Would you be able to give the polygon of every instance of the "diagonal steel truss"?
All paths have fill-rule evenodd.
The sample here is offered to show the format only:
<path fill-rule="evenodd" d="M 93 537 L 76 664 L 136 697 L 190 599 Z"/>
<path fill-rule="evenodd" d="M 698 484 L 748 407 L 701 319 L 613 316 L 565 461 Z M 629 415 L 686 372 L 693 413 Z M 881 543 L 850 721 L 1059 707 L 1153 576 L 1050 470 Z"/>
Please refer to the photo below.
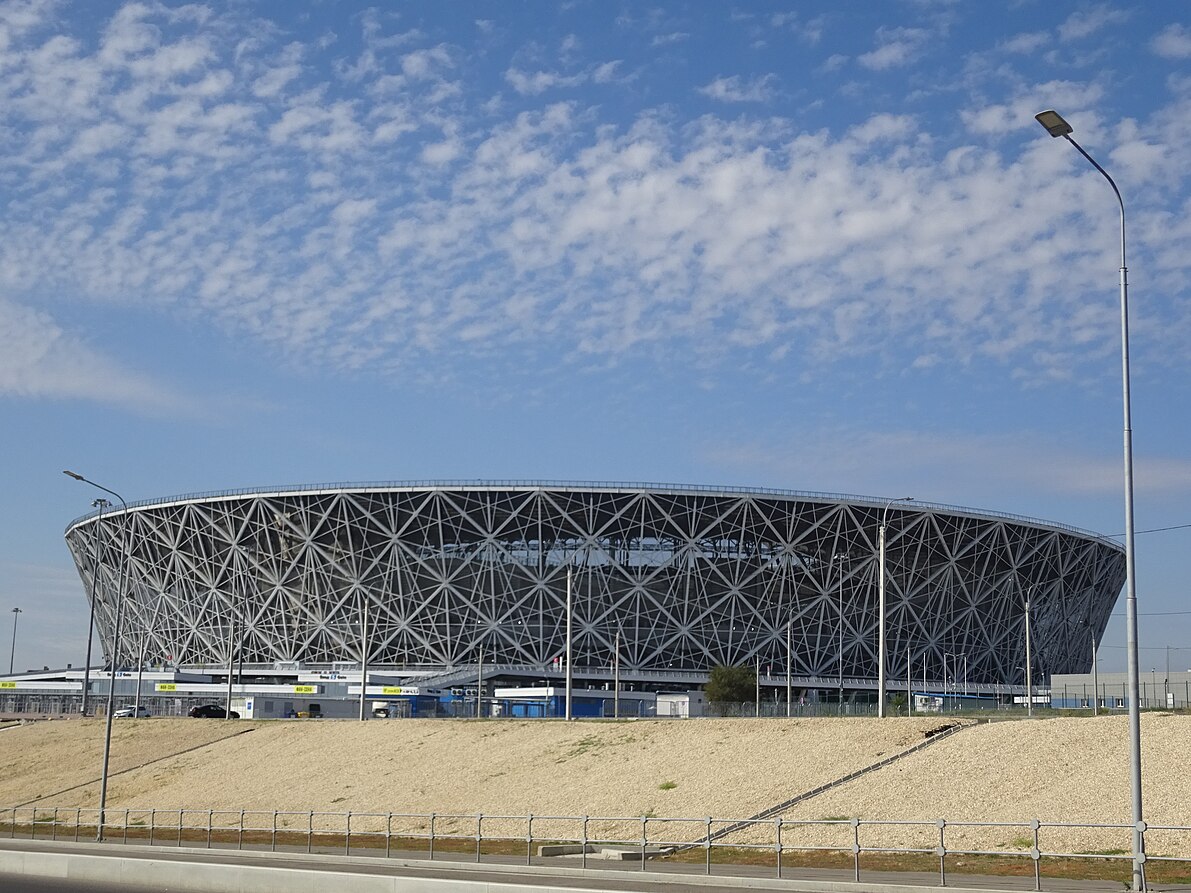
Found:
<path fill-rule="evenodd" d="M 786 670 L 788 634 L 793 642 L 793 672 L 800 676 L 876 677 L 877 535 L 885 501 L 856 497 L 655 486 L 469 483 L 343 487 L 194 497 L 137 505 L 128 513 L 129 590 L 119 664 L 145 658 L 189 666 L 227 663 L 234 627 L 247 663 L 301 662 L 307 666 L 361 660 L 361 612 L 369 605 L 369 661 L 373 666 L 446 668 L 484 661 L 545 667 L 564 652 L 565 568 L 574 567 L 575 664 L 607 667 L 618 638 L 622 668 L 637 670 L 705 670 L 716 664 L 759 663 Z M 1121 546 L 1093 534 L 1040 521 L 916 503 L 889 507 L 887 535 L 889 661 L 935 679 L 957 678 L 961 659 L 971 683 L 1020 682 L 1025 661 L 1023 601 L 1029 596 L 1035 669 L 1044 675 L 1087 671 L 1093 636 L 1101 636 L 1125 576 Z M 74 521 L 65 536 L 88 593 L 98 573 L 96 621 L 108 650 L 123 544 L 120 513 Z"/>

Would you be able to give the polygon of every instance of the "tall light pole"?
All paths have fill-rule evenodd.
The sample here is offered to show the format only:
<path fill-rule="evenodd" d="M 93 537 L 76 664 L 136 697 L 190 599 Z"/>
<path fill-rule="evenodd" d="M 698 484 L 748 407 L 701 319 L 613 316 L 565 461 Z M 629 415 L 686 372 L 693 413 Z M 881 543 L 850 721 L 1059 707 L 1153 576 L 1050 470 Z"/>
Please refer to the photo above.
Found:
<path fill-rule="evenodd" d="M 843 595 L 843 563 L 846 556 L 842 554 L 835 554 L 833 560 L 838 562 L 839 568 L 838 572 L 839 580 L 839 608 L 838 612 L 839 622 L 838 639 L 839 637 L 838 661 L 839 713 L 843 713 L 843 652 L 844 630 Z"/>
<path fill-rule="evenodd" d="M 1032 659 L 1030 625 L 1030 602 L 1028 597 L 1024 604 L 1025 618 L 1025 674 L 1027 702 L 1027 717 L 1032 718 L 1033 695 L 1032 680 Z"/>
<path fill-rule="evenodd" d="M 572 568 L 568 563 L 566 579 L 566 633 L 565 656 L 566 663 L 565 680 L 565 717 L 568 721 L 573 719 L 572 697 L 573 691 L 572 652 L 572 622 L 573 608 L 572 585 Z"/>
<path fill-rule="evenodd" d="M 915 497 L 901 497 L 886 500 L 879 529 L 879 595 L 878 618 L 878 717 L 883 719 L 886 715 L 885 699 L 886 691 L 886 532 L 887 518 L 890 507 L 894 502 L 911 502 Z"/>
<path fill-rule="evenodd" d="M 365 591 L 361 590 L 361 686 L 359 704 L 359 721 L 366 721 L 368 717 L 366 709 L 366 696 L 369 650 L 369 600 Z"/>
<path fill-rule="evenodd" d="M 104 509 L 111 507 L 111 502 L 103 498 L 97 498 L 92 503 L 92 507 L 98 509 L 96 525 L 96 541 L 92 573 L 92 587 L 90 603 L 87 641 L 81 709 L 81 715 L 86 718 L 89 693 L 90 671 L 94 633 L 94 624 L 95 608 L 99 592 L 99 581 L 102 556 L 102 539 L 103 533 L 102 520 Z"/>
<path fill-rule="evenodd" d="M 1133 832 L 1133 864 L 1132 881 L 1134 890 L 1144 890 L 1144 843 L 1141 832 L 1142 815 L 1140 702 L 1138 658 L 1133 480 L 1128 311 L 1128 270 L 1126 260 L 1125 206 L 1120 191 L 1111 176 L 1071 137 L 1072 128 L 1055 110 L 1046 110 L 1035 117 L 1052 137 L 1064 137 L 1107 181 L 1117 199 L 1120 211 L 1120 256 L 1119 279 L 1121 323 L 1121 342 L 1126 572 L 1127 665 L 1129 693 L 1130 767 Z"/>
<path fill-rule="evenodd" d="M 67 470 L 63 473 L 74 479 L 88 484 L 115 497 L 121 503 L 123 544 L 121 566 L 116 595 L 116 613 L 110 653 L 110 671 L 105 724 L 105 733 L 96 839 L 102 842 L 104 825 L 109 771 L 115 684 L 124 598 L 124 591 L 127 577 L 131 544 L 130 539 L 128 506 L 122 496 L 114 491 L 86 478 L 80 474 Z"/>
<path fill-rule="evenodd" d="M 14 666 L 16 637 L 19 614 L 22 613 L 22 609 L 18 607 L 13 607 L 12 612 L 14 617 L 12 643 L 12 648 L 10 654 L 10 666 L 9 675 L 12 675 Z"/>

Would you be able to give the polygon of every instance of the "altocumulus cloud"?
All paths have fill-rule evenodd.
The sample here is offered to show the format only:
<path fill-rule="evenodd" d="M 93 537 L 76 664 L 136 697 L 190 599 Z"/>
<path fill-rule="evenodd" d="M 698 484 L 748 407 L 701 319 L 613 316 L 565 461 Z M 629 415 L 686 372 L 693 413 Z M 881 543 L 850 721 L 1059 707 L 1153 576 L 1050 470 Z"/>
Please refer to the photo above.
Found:
<path fill-rule="evenodd" d="M 332 367 L 400 369 L 432 354 L 444 365 L 457 347 L 501 363 L 519 346 L 549 343 L 557 352 L 613 360 L 634 350 L 789 351 L 811 363 L 868 353 L 889 337 L 920 345 L 923 363 L 982 356 L 1035 370 L 1069 375 L 1112 330 L 1110 302 L 1088 308 L 1116 230 L 1079 159 L 1053 151 L 1041 135 L 1023 148 L 945 141 L 910 115 L 875 114 L 839 132 L 805 131 L 780 116 L 762 114 L 774 80 L 724 76 L 703 87 L 705 96 L 759 113 L 680 120 L 668 109 L 644 109 L 611 124 L 596 105 L 565 97 L 526 108 L 522 99 L 585 84 L 614 90 L 617 64 L 591 62 L 566 71 L 503 66 L 502 96 L 468 82 L 467 54 L 409 30 L 387 38 L 377 17 L 365 17 L 359 57 L 337 57 L 247 20 L 239 10 L 201 13 L 129 4 L 86 41 L 58 31 L 57 19 L 33 6 L 11 7 L 0 84 L 0 177 L 11 198 L 0 232 L 8 324 L 28 333 L 28 346 L 4 360 L 4 388 L 11 393 L 81 393 L 101 380 L 116 400 L 150 387 L 59 329 L 48 296 L 198 313 L 278 351 Z M 1188 143 L 1171 123 L 1121 157 L 1121 179 L 1184 176 Z M 1054 85 L 1022 84 L 1014 95 L 972 106 L 972 129 L 992 134 L 1031 110 Z M 1188 271 L 1177 228 L 1159 222 L 1178 209 L 1158 208 L 1147 221 L 1155 275 L 1176 284 Z M 879 71 L 907 64 L 926 48 L 925 31 L 886 28 L 859 65 Z M 1150 336 L 1175 342 L 1186 333 L 1186 316 L 1158 307 L 1147 321 Z M 1096 98 L 1096 89 L 1071 85 L 1064 94 L 1080 113 Z M 1071 38 L 1094 31 L 1098 18 L 1069 23 Z M 1184 121 L 1178 97 L 1158 115 Z M 1160 46 L 1174 53 L 1181 31 Z"/>

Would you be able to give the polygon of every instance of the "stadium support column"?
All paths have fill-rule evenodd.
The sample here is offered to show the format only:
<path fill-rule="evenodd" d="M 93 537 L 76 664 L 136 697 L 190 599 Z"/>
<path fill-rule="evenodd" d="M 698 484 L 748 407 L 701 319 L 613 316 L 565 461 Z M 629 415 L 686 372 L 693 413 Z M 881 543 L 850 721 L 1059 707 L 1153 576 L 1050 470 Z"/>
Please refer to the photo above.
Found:
<path fill-rule="evenodd" d="M 131 543 L 128 506 L 122 496 L 114 491 L 86 478 L 80 474 L 67 470 L 63 473 L 75 480 L 86 483 L 113 496 L 120 501 L 122 508 L 122 524 L 123 546 L 116 596 L 116 613 L 109 659 L 109 684 L 105 722 L 104 750 L 102 760 L 100 793 L 97 817 L 97 841 L 103 841 L 106 801 L 109 773 L 115 686 L 125 588 L 130 560 Z"/>
<path fill-rule="evenodd" d="M 1119 205 L 1120 215 L 1120 262 L 1119 271 L 1122 381 L 1124 492 L 1125 514 L 1127 664 L 1129 692 L 1130 766 L 1133 831 L 1133 861 L 1132 884 L 1134 890 L 1145 889 L 1141 774 L 1140 693 L 1138 658 L 1132 442 L 1128 313 L 1128 270 L 1126 260 L 1125 208 L 1120 191 L 1111 176 L 1071 136 L 1073 129 L 1056 111 L 1046 110 L 1034 116 L 1053 138 L 1063 137 L 1101 174 L 1111 187 Z"/>
<path fill-rule="evenodd" d="M 878 617 L 878 686 L 877 695 L 878 717 L 883 719 L 886 715 L 886 612 L 886 533 L 888 510 L 893 503 L 912 501 L 914 497 L 901 497 L 888 500 L 885 504 L 879 530 L 879 594 Z"/>

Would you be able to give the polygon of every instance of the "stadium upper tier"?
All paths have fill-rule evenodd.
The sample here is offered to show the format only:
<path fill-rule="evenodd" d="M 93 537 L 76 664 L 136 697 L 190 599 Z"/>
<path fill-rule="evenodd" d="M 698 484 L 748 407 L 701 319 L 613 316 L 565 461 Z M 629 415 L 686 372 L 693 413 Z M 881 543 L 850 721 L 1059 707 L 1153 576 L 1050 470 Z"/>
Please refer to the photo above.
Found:
<path fill-rule="evenodd" d="M 1125 577 L 1124 550 L 1108 538 L 1066 526 L 1012 515 L 888 499 L 768 490 L 657 485 L 500 481 L 331 485 L 194 495 L 133 504 L 126 519 L 118 508 L 72 521 L 65 536 L 88 594 L 95 592 L 97 626 L 108 651 L 127 550 L 125 621 L 117 664 L 221 665 L 235 651 L 247 664 L 298 663 L 313 666 L 361 660 L 364 616 L 370 666 L 444 668 L 483 662 L 549 668 L 564 652 L 567 573 L 571 574 L 575 666 L 609 666 L 617 650 L 621 667 L 638 670 L 705 670 L 716 664 L 758 664 L 784 673 L 788 658 L 798 676 L 870 678 L 877 676 L 878 529 L 886 518 L 888 666 L 897 674 L 985 683 L 1020 683 L 1025 663 L 1025 601 L 1030 601 L 1034 670 L 1043 674 L 1081 672 L 1090 666 L 1092 637 L 1102 633 Z"/>

